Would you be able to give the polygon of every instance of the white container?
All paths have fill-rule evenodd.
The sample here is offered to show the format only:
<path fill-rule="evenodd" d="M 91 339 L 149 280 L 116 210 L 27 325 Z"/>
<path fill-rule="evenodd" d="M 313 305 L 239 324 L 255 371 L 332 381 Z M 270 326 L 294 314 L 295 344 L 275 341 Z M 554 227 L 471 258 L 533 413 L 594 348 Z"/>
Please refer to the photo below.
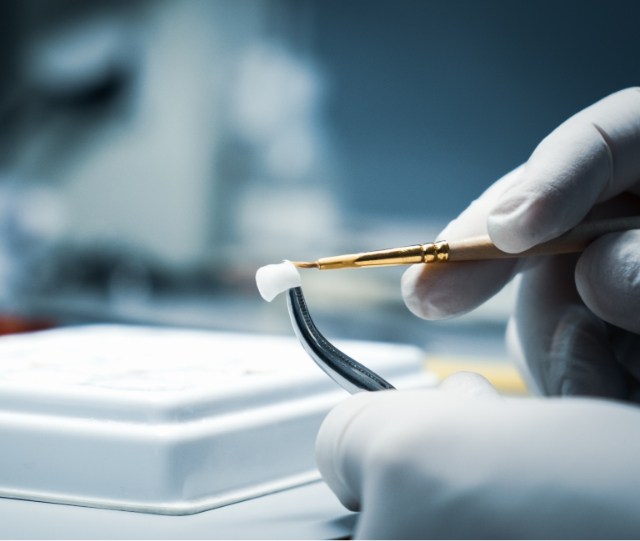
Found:
<path fill-rule="evenodd" d="M 184 515 L 197 513 L 312 483 L 319 478 L 314 463 L 314 441 L 320 423 L 330 408 L 347 395 L 314 364 L 294 338 L 163 328 L 106 325 L 75 327 L 0 338 L 0 497 L 162 515 Z M 423 371 L 423 353 L 415 347 L 361 342 L 341 342 L 339 347 L 398 386 L 430 385 L 434 380 Z M 0 498 L 0 517 L 8 501 Z"/>

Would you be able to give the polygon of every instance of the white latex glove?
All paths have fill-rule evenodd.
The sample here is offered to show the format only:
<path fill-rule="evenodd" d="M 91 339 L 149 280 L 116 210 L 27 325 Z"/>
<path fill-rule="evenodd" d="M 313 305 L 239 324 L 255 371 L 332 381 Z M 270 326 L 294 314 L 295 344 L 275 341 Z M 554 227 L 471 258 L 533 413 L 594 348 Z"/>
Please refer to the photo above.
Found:
<path fill-rule="evenodd" d="M 579 256 L 548 257 L 484 262 L 465 262 L 443 265 L 421 265 L 409 268 L 403 277 L 403 294 L 410 309 L 422 318 L 435 319 L 451 317 L 471 310 L 500 290 L 517 272 L 522 271 L 517 304 L 510 326 L 510 345 L 513 352 L 526 363 L 539 391 L 552 395 L 585 395 L 637 399 L 640 376 L 640 230 L 604 236 L 594 242 Z M 441 238 L 449 240 L 488 232 L 496 245 L 504 251 L 516 253 L 562 234 L 588 217 L 636 214 L 640 212 L 640 99 L 640 88 L 630 88 L 611 95 L 567 120 L 541 142 L 525 165 L 511 172 L 493 185 L 442 232 Z"/>
<path fill-rule="evenodd" d="M 620 403 L 589 399 L 501 399 L 490 392 L 488 384 L 471 374 L 460 374 L 446 381 L 442 390 L 390 391 L 357 394 L 338 405 L 323 422 L 317 441 L 317 462 L 325 480 L 346 507 L 361 511 L 354 537 L 370 539 L 445 538 L 555 538 L 640 538 L 640 468 L 635 467 L 640 451 L 640 409 Z"/>

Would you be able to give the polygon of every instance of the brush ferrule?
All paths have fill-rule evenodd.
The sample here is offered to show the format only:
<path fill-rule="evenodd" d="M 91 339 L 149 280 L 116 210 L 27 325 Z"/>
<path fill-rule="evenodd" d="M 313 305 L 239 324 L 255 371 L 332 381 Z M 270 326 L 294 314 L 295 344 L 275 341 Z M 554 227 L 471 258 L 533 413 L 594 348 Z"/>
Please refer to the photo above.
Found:
<path fill-rule="evenodd" d="M 446 262 L 449 258 L 449 246 L 447 242 L 439 241 L 438 242 L 421 245 L 422 251 L 423 251 L 422 262 L 426 263 L 441 262 Z"/>
<path fill-rule="evenodd" d="M 435 242 L 437 243 L 420 244 L 398 248 L 323 258 L 308 266 L 314 266 L 322 270 L 365 267 L 405 265 L 448 261 L 449 255 L 449 245 L 445 242 Z"/>

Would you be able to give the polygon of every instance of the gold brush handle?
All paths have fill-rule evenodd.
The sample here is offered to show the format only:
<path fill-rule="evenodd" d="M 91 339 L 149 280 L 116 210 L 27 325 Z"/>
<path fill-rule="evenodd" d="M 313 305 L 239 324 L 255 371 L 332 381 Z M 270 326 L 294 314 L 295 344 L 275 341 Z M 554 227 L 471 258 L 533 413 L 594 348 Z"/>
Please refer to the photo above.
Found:
<path fill-rule="evenodd" d="M 583 223 L 561 236 L 533 247 L 523 252 L 515 254 L 503 252 L 494 245 L 488 235 L 480 236 L 453 241 L 441 241 L 376 251 L 342 255 L 323 258 L 313 262 L 293 262 L 298 268 L 313 268 L 323 270 L 429 263 L 513 258 L 540 255 L 549 255 L 580 252 L 591 242 L 604 234 L 640 229 L 640 216 L 633 216 Z"/>
<path fill-rule="evenodd" d="M 515 254 L 507 253 L 500 250 L 492 243 L 488 235 L 474 237 L 456 241 L 449 241 L 448 261 L 460 261 L 494 259 L 582 252 L 591 241 L 605 234 L 635 229 L 640 229 L 640 216 L 634 216 L 582 223 L 561 236 L 533 247 L 526 251 Z"/>

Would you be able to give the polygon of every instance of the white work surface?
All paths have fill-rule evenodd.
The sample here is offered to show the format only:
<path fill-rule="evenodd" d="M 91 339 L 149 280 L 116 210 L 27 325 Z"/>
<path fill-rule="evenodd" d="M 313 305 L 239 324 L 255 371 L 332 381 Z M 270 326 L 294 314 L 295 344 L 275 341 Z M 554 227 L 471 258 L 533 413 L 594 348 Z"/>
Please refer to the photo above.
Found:
<path fill-rule="evenodd" d="M 294 338 L 165 328 L 100 325 L 68 328 L 0 338 L 0 536 L 6 538 L 36 537 L 57 538 L 123 537 L 128 538 L 328 538 L 348 535 L 352 519 L 320 481 L 313 459 L 314 439 L 321 421 L 331 407 L 347 395 L 314 364 Z M 398 387 L 431 385 L 434 379 L 423 371 L 422 351 L 414 347 L 366 342 L 345 342 L 337 344 L 347 353 L 371 367 Z"/>

